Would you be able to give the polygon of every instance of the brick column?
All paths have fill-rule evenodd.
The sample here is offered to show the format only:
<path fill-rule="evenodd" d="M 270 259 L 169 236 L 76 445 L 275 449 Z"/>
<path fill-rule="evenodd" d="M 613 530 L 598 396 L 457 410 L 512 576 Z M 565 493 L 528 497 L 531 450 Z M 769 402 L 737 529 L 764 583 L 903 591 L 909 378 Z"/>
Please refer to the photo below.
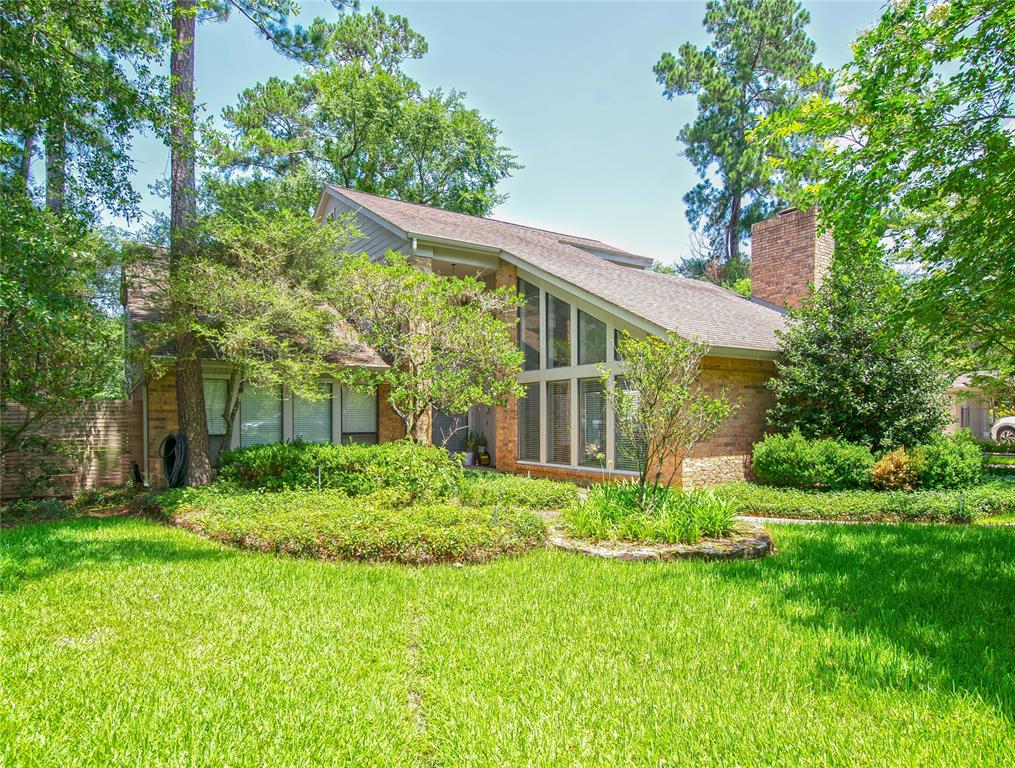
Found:
<path fill-rule="evenodd" d="M 496 465 L 498 470 L 508 472 L 515 471 L 517 451 L 517 398 L 510 397 L 504 406 L 498 406 L 495 410 L 496 431 L 495 442 Z M 517 288 L 517 270 L 515 266 L 502 260 L 495 275 L 494 288 L 508 287 Z M 510 317 L 502 317 L 509 325 L 512 340 L 517 342 L 517 317 L 513 311 Z"/>

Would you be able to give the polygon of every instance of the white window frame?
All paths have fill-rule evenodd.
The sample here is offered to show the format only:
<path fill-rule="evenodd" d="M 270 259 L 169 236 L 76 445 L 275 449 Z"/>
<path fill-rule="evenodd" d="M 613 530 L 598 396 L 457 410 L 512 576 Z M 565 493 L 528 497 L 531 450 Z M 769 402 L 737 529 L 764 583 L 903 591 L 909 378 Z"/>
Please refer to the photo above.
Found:
<path fill-rule="evenodd" d="M 599 377 L 599 367 L 603 366 L 610 370 L 611 385 L 616 375 L 623 373 L 623 362 L 617 360 L 614 339 L 614 329 L 625 330 L 639 337 L 644 336 L 644 332 L 616 318 L 595 305 L 531 273 L 518 269 L 517 277 L 538 288 L 540 313 L 540 366 L 538 370 L 520 372 L 518 376 L 519 383 L 539 385 L 540 406 L 538 432 L 540 461 L 521 460 L 514 456 L 518 466 L 544 466 L 584 473 L 600 471 L 594 467 L 580 465 L 579 392 L 578 380 Z M 570 380 L 571 436 L 571 464 L 556 464 L 548 461 L 547 429 L 548 407 L 547 382 Z M 570 365 L 552 368 L 547 367 L 547 293 L 570 304 Z M 580 310 L 606 324 L 607 354 L 605 363 L 578 365 L 578 314 Z M 613 453 L 615 441 L 615 422 L 612 406 L 606 405 L 606 438 L 607 472 L 614 475 L 637 477 L 638 472 L 616 469 L 613 465 Z"/>
<path fill-rule="evenodd" d="M 331 407 L 331 443 L 338 444 L 342 443 L 341 422 L 341 405 L 342 387 L 341 382 L 333 378 L 326 377 L 318 380 L 320 384 L 331 384 L 332 388 Z M 293 430 L 293 395 L 288 387 L 282 386 L 282 442 L 290 442 L 294 439 Z M 202 367 L 202 379 L 229 380 L 229 365 L 212 361 L 205 361 Z M 235 449 L 240 447 L 240 431 L 237 423 L 232 434 L 229 449 Z M 379 413 L 377 419 L 377 427 L 379 432 Z M 377 396 L 375 392 L 375 403 Z"/>

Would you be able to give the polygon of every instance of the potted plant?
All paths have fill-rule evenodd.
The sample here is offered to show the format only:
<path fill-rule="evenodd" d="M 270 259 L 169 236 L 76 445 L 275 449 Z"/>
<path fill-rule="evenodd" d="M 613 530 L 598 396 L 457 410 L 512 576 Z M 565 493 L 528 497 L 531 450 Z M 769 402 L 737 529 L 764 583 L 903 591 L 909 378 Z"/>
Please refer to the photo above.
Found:
<path fill-rule="evenodd" d="M 479 434 L 477 438 L 476 449 L 477 447 L 477 465 L 485 466 L 489 464 L 489 456 L 487 450 L 487 441 L 485 435 Z"/>
<path fill-rule="evenodd" d="M 471 466 L 475 464 L 475 453 L 478 439 L 478 435 L 474 432 L 471 431 L 467 433 L 465 441 L 465 454 L 464 465 Z"/>

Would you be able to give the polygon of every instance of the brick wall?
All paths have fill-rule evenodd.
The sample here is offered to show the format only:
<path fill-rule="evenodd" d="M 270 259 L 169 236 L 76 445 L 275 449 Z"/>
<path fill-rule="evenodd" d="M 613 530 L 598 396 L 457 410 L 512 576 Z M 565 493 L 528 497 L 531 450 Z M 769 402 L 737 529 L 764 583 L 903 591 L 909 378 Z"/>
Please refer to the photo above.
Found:
<path fill-rule="evenodd" d="M 817 288 L 830 267 L 834 245 L 830 232 L 817 235 L 817 210 L 813 207 L 807 211 L 791 209 L 752 226 L 751 267 L 752 293 L 755 297 L 779 306 L 797 307 L 809 293 L 811 283 Z"/>
<path fill-rule="evenodd" d="M 159 456 L 159 448 L 163 440 L 168 434 L 179 432 L 179 425 L 174 372 L 170 371 L 161 377 L 148 381 L 148 444 L 147 449 L 150 485 L 158 487 L 163 485 L 161 460 Z M 136 387 L 132 395 L 140 399 L 141 387 Z"/>
<path fill-rule="evenodd" d="M 389 388 L 387 384 L 382 384 L 378 389 L 378 441 L 382 443 L 404 438 L 404 431 L 402 421 L 389 404 L 387 395 Z"/>
<path fill-rule="evenodd" d="M 140 461 L 141 403 L 128 400 L 91 400 L 83 402 L 72 411 L 29 426 L 26 432 L 45 438 L 59 448 L 57 453 L 11 452 L 0 459 L 0 497 L 7 499 L 39 494 L 70 495 L 82 488 L 112 487 L 127 484 L 133 481 L 132 461 Z M 25 481 L 38 477 L 43 466 L 66 470 L 49 477 L 50 488 L 26 486 Z M 0 414 L 4 423 L 8 425 L 23 423 L 27 414 L 16 405 L 9 404 Z"/>
<path fill-rule="evenodd" d="M 506 404 L 495 409 L 495 423 L 496 427 L 495 444 L 496 465 L 498 470 L 508 472 L 516 471 L 517 441 L 517 398 L 511 397 Z M 494 278 L 494 288 L 508 287 L 517 288 L 517 268 L 513 265 L 502 260 Z M 505 317 L 504 319 L 509 325 L 512 341 L 517 341 L 517 325 L 514 317 Z"/>

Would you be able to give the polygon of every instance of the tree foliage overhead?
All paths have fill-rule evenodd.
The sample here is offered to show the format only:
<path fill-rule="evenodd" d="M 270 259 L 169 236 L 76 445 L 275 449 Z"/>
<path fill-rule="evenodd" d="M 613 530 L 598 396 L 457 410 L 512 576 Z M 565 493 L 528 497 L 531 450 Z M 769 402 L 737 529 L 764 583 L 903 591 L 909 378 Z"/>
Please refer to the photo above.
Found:
<path fill-rule="evenodd" d="M 701 181 L 684 196 L 687 220 L 698 233 L 697 259 L 690 266 L 693 275 L 717 282 L 733 282 L 746 276 L 746 264 L 741 254 L 741 244 L 749 237 L 751 225 L 770 216 L 780 202 L 780 176 L 766 160 L 767 155 L 786 156 L 794 149 L 791 141 L 749 142 L 749 133 L 760 119 L 795 103 L 802 95 L 819 87 L 812 75 L 815 44 L 804 31 L 810 17 L 797 0 L 709 0 L 703 24 L 712 37 L 712 44 L 702 49 L 686 42 L 675 54 L 664 52 L 653 70 L 666 98 L 690 94 L 697 97 L 698 117 L 682 128 L 677 138 L 684 146 L 684 154 L 696 168 Z"/>
<path fill-rule="evenodd" d="M 291 79 L 272 78 L 242 92 L 237 104 L 222 111 L 226 130 L 210 132 L 206 145 L 212 163 L 244 184 L 250 181 L 245 172 L 269 179 L 300 173 L 317 184 L 308 184 L 298 204 L 304 208 L 312 207 L 322 183 L 332 182 L 364 191 L 482 216 L 505 199 L 495 188 L 518 166 L 513 155 L 499 143 L 499 129 L 476 110 L 468 107 L 461 92 L 437 89 L 426 92 L 400 68 L 405 61 L 424 56 L 427 42 L 401 16 L 388 16 L 375 8 L 370 14 L 349 14 L 334 22 L 315 21 L 309 31 L 319 44 L 305 72 Z"/>
<path fill-rule="evenodd" d="M 837 73 L 835 97 L 818 96 L 765 126 L 762 133 L 820 141 L 802 158 L 787 165 L 787 170 L 815 180 L 802 197 L 802 204 L 819 203 L 839 242 L 848 242 L 867 259 L 889 258 L 912 273 L 902 314 L 959 351 L 972 351 L 980 366 L 1015 371 L 1015 234 L 1011 225 L 1015 191 L 1015 4 L 993 0 L 898 0 L 888 5 L 879 23 L 853 43 L 853 60 Z"/>
<path fill-rule="evenodd" d="M 510 333 L 520 301 L 513 287 L 488 290 L 478 278 L 439 275 L 415 264 L 400 254 L 390 251 L 383 262 L 372 262 L 364 255 L 346 259 L 335 302 L 345 315 L 354 318 L 365 342 L 382 354 L 391 367 L 375 377 L 388 386 L 388 403 L 401 419 L 407 436 L 416 441 L 428 442 L 426 415 L 435 410 L 448 414 L 461 414 L 474 405 L 501 405 L 509 396 L 522 394 L 516 378 L 521 369 L 523 354 Z"/>
<path fill-rule="evenodd" d="M 891 320 L 892 308 L 901 301 L 901 281 L 895 273 L 876 264 L 846 269 L 837 266 L 812 298 L 799 309 L 791 311 L 788 329 L 780 335 L 781 358 L 777 362 L 777 376 L 770 381 L 777 403 L 769 413 L 769 423 L 783 433 L 796 428 L 807 438 L 834 438 L 865 444 L 876 450 L 922 444 L 940 432 L 947 420 L 945 396 L 948 381 L 938 356 L 921 345 L 917 332 L 911 327 L 898 328 Z"/>

